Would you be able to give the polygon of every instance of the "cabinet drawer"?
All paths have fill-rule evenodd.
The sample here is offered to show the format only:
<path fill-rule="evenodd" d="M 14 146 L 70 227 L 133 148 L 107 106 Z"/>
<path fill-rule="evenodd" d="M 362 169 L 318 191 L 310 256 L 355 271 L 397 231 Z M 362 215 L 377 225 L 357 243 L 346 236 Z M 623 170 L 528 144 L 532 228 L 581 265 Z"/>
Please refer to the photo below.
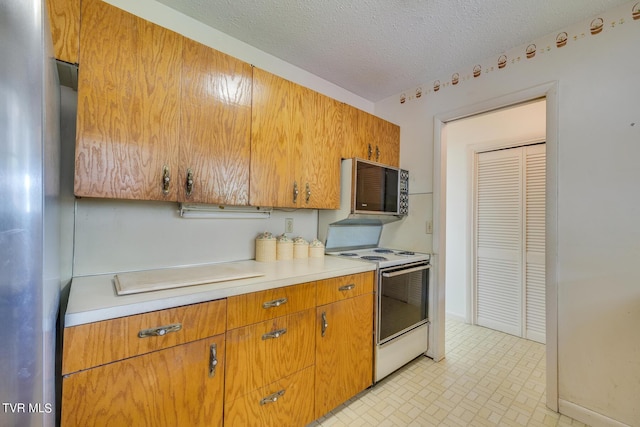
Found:
<path fill-rule="evenodd" d="M 304 426 L 313 421 L 314 395 L 312 391 L 314 387 L 314 367 L 309 367 L 240 398 L 232 401 L 226 401 L 225 408 L 224 425 L 235 426 L 247 426 L 251 425 L 262 426 Z"/>
<path fill-rule="evenodd" d="M 234 400 L 302 369 L 313 365 L 315 360 L 315 335 L 314 330 L 315 308 L 248 326 L 227 331 L 226 337 L 227 347 L 227 360 L 226 367 L 228 376 L 225 386 L 225 399 Z"/>
<path fill-rule="evenodd" d="M 225 333 L 226 299 L 173 308 L 65 328 L 64 334 L 62 375 L 134 356 L 220 334 Z"/>
<path fill-rule="evenodd" d="M 323 280 L 317 282 L 317 305 L 319 306 L 341 300 L 373 292 L 374 272 L 367 272 L 353 275 L 345 276 Z"/>
<path fill-rule="evenodd" d="M 233 329 L 244 326 L 315 307 L 315 282 L 310 282 L 302 284 L 246 294 L 230 297 L 228 299 L 227 329 Z"/>

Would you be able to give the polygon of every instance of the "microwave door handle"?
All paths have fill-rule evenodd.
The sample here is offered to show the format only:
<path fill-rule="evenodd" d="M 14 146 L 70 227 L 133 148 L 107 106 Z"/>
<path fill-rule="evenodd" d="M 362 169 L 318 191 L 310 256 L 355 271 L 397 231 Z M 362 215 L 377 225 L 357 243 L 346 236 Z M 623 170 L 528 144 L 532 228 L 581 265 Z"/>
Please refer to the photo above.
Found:
<path fill-rule="evenodd" d="M 425 270 L 430 268 L 430 265 L 426 265 L 424 266 L 420 266 L 412 268 L 397 271 L 389 273 L 382 273 L 382 277 L 389 278 L 401 275 L 418 271 Z"/>

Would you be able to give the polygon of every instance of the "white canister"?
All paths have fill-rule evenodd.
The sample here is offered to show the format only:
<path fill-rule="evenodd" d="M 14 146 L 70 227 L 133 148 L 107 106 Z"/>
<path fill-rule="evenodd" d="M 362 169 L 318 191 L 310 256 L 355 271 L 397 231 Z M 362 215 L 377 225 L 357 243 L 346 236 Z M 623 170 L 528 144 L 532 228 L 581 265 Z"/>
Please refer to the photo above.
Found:
<path fill-rule="evenodd" d="M 325 253 L 325 249 L 323 243 L 317 239 L 314 239 L 309 245 L 309 257 L 312 258 L 324 258 Z"/>
<path fill-rule="evenodd" d="M 256 261 L 263 262 L 269 262 L 276 261 L 276 238 L 270 233 L 266 232 L 261 234 L 256 238 L 255 243 L 255 251 L 256 255 L 255 257 Z"/>
<path fill-rule="evenodd" d="M 283 234 L 280 236 L 278 236 L 276 244 L 276 256 L 277 260 L 289 260 L 293 259 L 293 241 L 285 235 Z"/>
<path fill-rule="evenodd" d="M 293 240 L 293 258 L 296 259 L 307 258 L 309 255 L 309 243 L 301 237 L 298 237 Z"/>

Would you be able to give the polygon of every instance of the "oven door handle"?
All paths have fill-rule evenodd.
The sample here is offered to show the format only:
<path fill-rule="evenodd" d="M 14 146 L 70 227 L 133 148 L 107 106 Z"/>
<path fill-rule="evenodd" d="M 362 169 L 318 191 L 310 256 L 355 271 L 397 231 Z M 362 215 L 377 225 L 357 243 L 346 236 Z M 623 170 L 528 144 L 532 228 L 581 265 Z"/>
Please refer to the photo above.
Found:
<path fill-rule="evenodd" d="M 382 277 L 387 278 L 389 278 L 405 274 L 428 269 L 432 266 L 428 265 L 423 265 L 425 266 L 420 266 L 412 268 L 401 270 L 396 271 L 388 273 L 382 273 Z"/>

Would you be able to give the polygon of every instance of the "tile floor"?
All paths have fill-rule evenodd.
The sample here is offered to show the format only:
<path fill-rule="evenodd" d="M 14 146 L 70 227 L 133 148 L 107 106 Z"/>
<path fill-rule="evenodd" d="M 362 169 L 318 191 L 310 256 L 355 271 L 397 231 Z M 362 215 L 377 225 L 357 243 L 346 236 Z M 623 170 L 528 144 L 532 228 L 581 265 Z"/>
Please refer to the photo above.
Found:
<path fill-rule="evenodd" d="M 586 426 L 580 422 L 547 409 L 545 405 L 545 346 L 540 344 L 488 329 L 469 325 L 447 318 L 446 331 L 446 358 L 437 364 L 427 357 L 420 357 L 374 386 L 364 391 L 326 416 L 314 422 L 311 426 L 333 427 L 344 426 L 453 426 L 457 427 L 474 426 Z"/>

